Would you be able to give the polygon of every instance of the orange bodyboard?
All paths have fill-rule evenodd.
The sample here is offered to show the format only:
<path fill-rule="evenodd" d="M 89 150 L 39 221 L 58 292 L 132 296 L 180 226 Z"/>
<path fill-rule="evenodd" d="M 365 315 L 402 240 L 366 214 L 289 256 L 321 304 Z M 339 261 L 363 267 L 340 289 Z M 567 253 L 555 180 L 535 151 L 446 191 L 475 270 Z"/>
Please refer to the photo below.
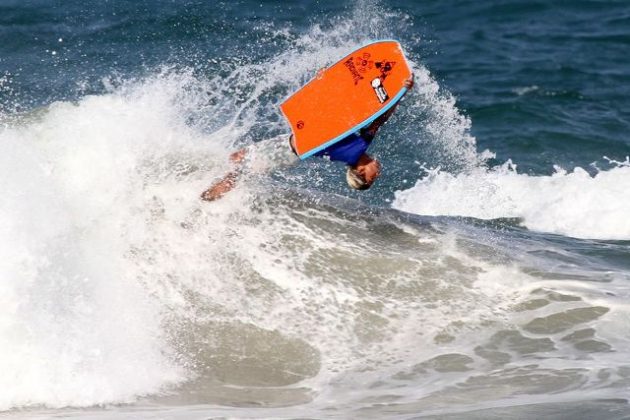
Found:
<path fill-rule="evenodd" d="M 375 41 L 356 50 L 322 72 L 283 102 L 280 107 L 291 127 L 295 139 L 296 153 L 303 160 L 368 125 L 398 102 L 406 91 L 404 83 L 412 74 L 399 43 L 395 41 Z"/>

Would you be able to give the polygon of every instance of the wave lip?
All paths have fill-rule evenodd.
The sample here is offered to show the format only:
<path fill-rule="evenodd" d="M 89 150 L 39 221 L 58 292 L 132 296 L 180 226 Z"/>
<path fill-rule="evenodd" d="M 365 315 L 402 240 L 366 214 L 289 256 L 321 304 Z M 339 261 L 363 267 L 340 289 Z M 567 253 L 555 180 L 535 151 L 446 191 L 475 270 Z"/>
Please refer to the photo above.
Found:
<path fill-rule="evenodd" d="M 571 173 L 558 167 L 552 176 L 536 176 L 518 173 L 510 160 L 503 165 L 489 170 L 480 168 L 471 172 L 456 175 L 438 171 L 429 171 L 428 176 L 417 181 L 412 188 L 396 192 L 392 206 L 399 210 L 417 214 L 473 217 L 482 219 L 519 218 L 527 229 L 586 239 L 630 240 L 630 198 L 625 188 L 630 182 L 630 165 L 623 162 L 608 170 L 601 170 L 593 176 L 578 166 Z"/>

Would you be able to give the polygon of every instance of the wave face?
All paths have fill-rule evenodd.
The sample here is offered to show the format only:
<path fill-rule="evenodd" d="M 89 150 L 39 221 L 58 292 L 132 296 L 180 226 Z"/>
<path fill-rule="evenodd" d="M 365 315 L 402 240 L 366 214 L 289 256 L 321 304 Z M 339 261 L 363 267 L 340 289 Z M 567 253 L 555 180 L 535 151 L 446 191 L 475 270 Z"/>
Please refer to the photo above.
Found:
<path fill-rule="evenodd" d="M 603 12 L 586 2 L 574 2 L 568 21 L 553 2 L 472 3 L 402 2 L 398 9 L 376 2 L 292 6 L 283 2 L 223 4 L 214 8 L 199 2 L 119 2 L 114 5 L 68 1 L 63 5 L 10 2 L 0 6 L 0 33 L 11 34 L 0 52 L 9 70 L 0 77 L 0 384 L 0 410 L 12 416 L 114 418 L 168 416 L 398 418 L 425 416 L 587 418 L 617 418 L 628 412 L 624 394 L 630 384 L 629 344 L 627 334 L 630 269 L 627 185 L 629 174 L 627 141 L 619 80 L 629 75 L 626 63 L 615 66 L 615 52 L 627 35 L 624 4 Z M 236 149 L 287 131 L 277 107 L 284 97 L 311 78 L 315 70 L 377 37 L 400 39 L 408 52 L 417 83 L 371 148 L 383 163 L 385 174 L 369 192 L 349 191 L 343 181 L 344 167 L 312 159 L 297 167 L 244 176 L 230 194 L 212 204 L 199 201 L 199 193 L 229 170 L 228 155 Z M 598 66 L 579 67 L 559 45 L 577 47 Z M 536 22 L 556 37 L 540 52 L 540 27 L 526 29 L 523 22 Z M 571 35 L 569 29 L 598 21 L 598 36 Z M 537 53 L 565 59 L 556 72 Z"/>

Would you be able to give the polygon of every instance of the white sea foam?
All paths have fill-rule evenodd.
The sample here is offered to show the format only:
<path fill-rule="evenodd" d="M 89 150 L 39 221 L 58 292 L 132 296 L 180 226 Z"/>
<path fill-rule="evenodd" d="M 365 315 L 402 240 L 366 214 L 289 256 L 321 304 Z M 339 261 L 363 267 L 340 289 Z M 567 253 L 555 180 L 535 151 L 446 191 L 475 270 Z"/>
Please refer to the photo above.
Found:
<path fill-rule="evenodd" d="M 533 230 L 560 234 L 574 237 L 600 239 L 630 239 L 630 196 L 627 192 L 627 187 L 630 183 L 630 166 L 621 163 L 611 169 L 599 171 L 593 176 L 579 166 L 569 172 L 558 168 L 552 176 L 535 176 L 518 173 L 515 166 L 509 162 L 502 166 L 487 170 L 482 168 L 455 175 L 446 172 L 434 171 L 418 181 L 412 188 L 396 192 L 393 207 L 408 212 L 425 215 L 469 216 L 484 219 L 507 218 L 521 218 L 525 227 Z"/>
<path fill-rule="evenodd" d="M 129 253 L 131 244 L 144 233 L 147 205 L 154 193 L 150 188 L 162 178 L 174 177 L 183 165 L 193 165 L 216 154 L 223 159 L 222 148 L 202 143 L 204 136 L 186 125 L 175 101 L 186 77 L 161 77 L 108 94 L 86 97 L 76 104 L 57 103 L 23 118 L 21 123 L 0 130 L 0 187 L 4 193 L 0 205 L 0 390 L 0 411 L 16 406 L 45 405 L 52 407 L 91 405 L 132 400 L 135 396 L 159 391 L 163 386 L 183 380 L 184 371 L 174 359 L 163 329 L 163 306 L 151 298 L 151 287 L 141 284 Z M 188 199 L 194 202 L 198 192 L 194 187 Z M 181 191 L 173 188 L 172 192 L 176 197 Z M 168 162 L 161 171 L 159 162 Z"/>

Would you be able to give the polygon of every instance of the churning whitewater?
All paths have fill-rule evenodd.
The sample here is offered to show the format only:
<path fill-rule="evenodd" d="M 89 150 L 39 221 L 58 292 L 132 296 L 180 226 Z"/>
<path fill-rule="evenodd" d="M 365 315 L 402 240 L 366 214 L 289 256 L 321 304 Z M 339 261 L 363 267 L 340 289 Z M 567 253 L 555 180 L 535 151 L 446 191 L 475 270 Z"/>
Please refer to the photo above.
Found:
<path fill-rule="evenodd" d="M 630 182 L 630 165 L 627 159 L 623 162 L 613 162 L 613 169 L 599 170 L 593 175 L 578 166 L 570 172 L 558 167 L 553 175 L 548 176 L 519 174 L 511 162 L 491 169 L 479 168 L 465 173 L 453 174 L 437 170 L 429 171 L 427 176 L 417 181 L 413 188 L 397 192 L 393 207 L 400 210 L 426 215 L 441 215 L 464 216 L 484 219 L 515 218 L 521 219 L 523 226 L 535 231 L 555 233 L 580 238 L 630 240 L 630 195 L 626 194 L 626 189 Z"/>
<path fill-rule="evenodd" d="M 557 162 L 540 171 L 520 170 L 520 158 L 532 168 L 530 154 L 507 156 L 502 144 L 483 143 L 473 135 L 475 122 L 428 64 L 419 6 L 411 3 L 396 9 L 369 1 L 339 11 L 332 5 L 308 22 L 300 21 L 301 13 L 279 3 L 267 14 L 255 25 L 236 9 L 190 12 L 185 5 L 157 5 L 146 12 L 161 19 L 181 55 L 141 68 L 72 77 L 70 93 L 27 93 L 18 71 L 0 78 L 0 189 L 0 410 L 16 416 L 110 418 L 169 416 L 396 418 L 453 414 L 485 419 L 482 409 L 500 415 L 609 417 L 626 409 L 625 394 L 630 385 L 629 280 L 630 200 L 624 189 L 630 182 L 627 147 L 615 155 L 592 152 L 589 164 Z M 229 155 L 238 148 L 288 132 L 277 105 L 312 77 L 315 71 L 371 39 L 400 38 L 413 66 L 416 85 L 374 143 L 374 153 L 384 164 L 383 180 L 367 193 L 349 191 L 344 184 L 344 167 L 311 159 L 292 169 L 277 169 L 243 178 L 232 193 L 213 203 L 199 201 L 199 193 L 230 170 Z M 129 46 L 152 41 L 139 36 L 123 48 L 116 40 L 151 22 L 127 20 L 119 15 L 102 14 L 76 35 L 55 35 L 57 61 L 95 42 L 93 35 L 109 36 L 123 58 L 140 54 Z M 230 37 L 196 27 L 194 16 L 217 19 L 212 13 L 233 14 L 241 19 L 223 27 Z M 216 55 L 208 58 L 201 49 L 185 56 L 191 33 L 202 34 Z M 26 31 L 29 6 L 16 5 L 4 19 Z M 40 84 L 62 85 L 66 79 L 52 75 Z M 177 25 L 178 18 L 188 22 L 188 30 Z"/>

